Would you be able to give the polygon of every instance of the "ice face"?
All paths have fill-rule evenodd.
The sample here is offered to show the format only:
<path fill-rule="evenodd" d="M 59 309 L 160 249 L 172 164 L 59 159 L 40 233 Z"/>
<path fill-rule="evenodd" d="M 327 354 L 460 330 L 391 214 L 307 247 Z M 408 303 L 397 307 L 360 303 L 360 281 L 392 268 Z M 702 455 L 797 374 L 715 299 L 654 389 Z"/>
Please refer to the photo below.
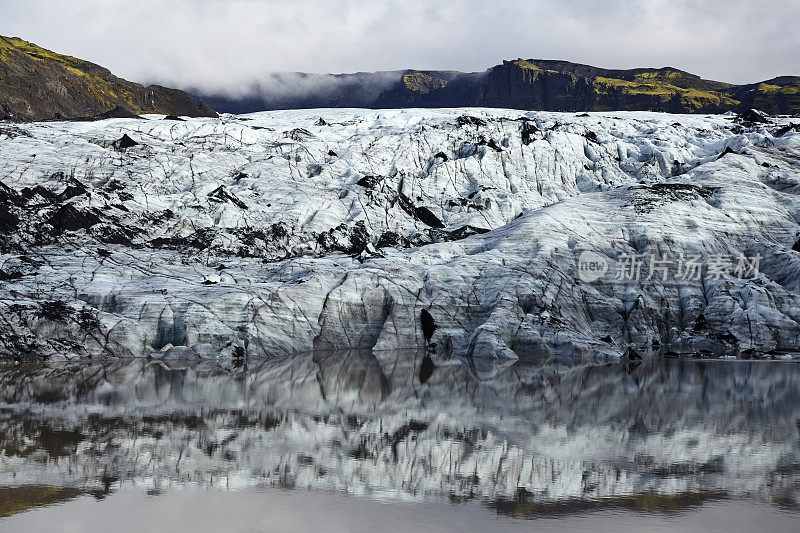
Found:
<path fill-rule="evenodd" d="M 638 112 L 576 115 L 473 109 L 465 110 L 321 110 L 276 112 L 181 121 L 115 119 L 88 123 L 41 123 L 0 126 L 2 283 L 0 293 L 2 355 L 15 357 L 152 356 L 169 358 L 277 356 L 323 350 L 425 348 L 434 364 L 465 356 L 478 372 L 492 373 L 505 362 L 543 357 L 632 359 L 661 352 L 756 356 L 788 354 L 800 346 L 798 157 L 800 137 L 787 119 L 741 124 L 728 116 L 686 116 Z M 423 331 L 423 310 L 427 315 L 429 335 Z M 587 278 L 582 268 L 603 271 Z"/>

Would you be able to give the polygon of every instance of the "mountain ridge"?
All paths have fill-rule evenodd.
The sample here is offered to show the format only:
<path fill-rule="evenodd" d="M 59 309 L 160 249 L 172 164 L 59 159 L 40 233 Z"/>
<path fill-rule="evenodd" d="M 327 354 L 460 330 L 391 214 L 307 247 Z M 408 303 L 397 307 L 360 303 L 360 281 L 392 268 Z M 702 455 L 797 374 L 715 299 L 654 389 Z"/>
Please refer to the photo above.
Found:
<path fill-rule="evenodd" d="M 50 51 L 17 37 L 0 36 L 0 119 L 20 120 L 24 121 L 58 119 L 81 119 L 104 118 L 108 116 L 131 116 L 146 113 L 156 113 L 197 117 L 217 117 L 216 112 L 206 104 L 197 101 L 184 91 L 156 85 L 145 86 L 116 77 L 106 68 L 88 61 Z"/>
<path fill-rule="evenodd" d="M 196 90 L 190 92 L 210 102 L 218 111 L 236 113 L 280 109 L 329 107 L 403 108 L 414 107 L 478 107 L 528 109 L 552 111 L 660 111 L 676 113 L 721 113 L 727 111 L 742 111 L 754 107 L 773 114 L 800 114 L 800 76 L 782 76 L 756 83 L 736 85 L 707 79 L 673 67 L 623 69 L 607 69 L 563 60 L 517 59 L 507 60 L 484 71 L 468 73 L 448 70 L 424 70 L 408 69 L 371 73 L 335 74 L 277 73 L 256 84 L 242 97 L 231 97 L 220 94 L 205 94 Z"/>
<path fill-rule="evenodd" d="M 755 108 L 771 114 L 800 114 L 800 76 L 781 76 L 755 83 L 738 85 L 706 79 L 674 67 L 621 69 L 608 69 L 564 60 L 532 59 L 506 60 L 482 72 L 409 69 L 345 74 L 273 73 L 245 88 L 236 96 L 191 89 L 186 91 L 155 85 L 145 86 L 119 78 L 100 65 L 45 49 L 20 38 L 0 36 L 0 119 L 12 120 L 91 119 L 132 116 L 148 113 L 214 118 L 217 110 L 236 114 L 267 110 L 317 108 L 426 108 L 479 107 L 574 112 L 599 111 L 658 111 L 674 113 L 720 113 Z"/>

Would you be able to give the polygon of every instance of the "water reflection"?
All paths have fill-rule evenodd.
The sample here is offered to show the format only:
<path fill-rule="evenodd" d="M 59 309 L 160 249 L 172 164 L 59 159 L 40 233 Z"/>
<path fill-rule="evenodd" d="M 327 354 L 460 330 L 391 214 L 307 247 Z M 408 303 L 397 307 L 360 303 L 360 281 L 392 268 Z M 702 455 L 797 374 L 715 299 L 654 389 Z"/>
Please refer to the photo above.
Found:
<path fill-rule="evenodd" d="M 81 491 L 74 488 L 44 487 L 37 486 L 24 486 L 20 487 L 4 487 L 0 488 L 0 518 L 7 517 L 28 510 L 74 499 L 81 495 Z"/>
<path fill-rule="evenodd" d="M 121 486 L 139 486 L 155 494 L 188 484 L 232 488 L 266 485 L 332 490 L 392 498 L 480 500 L 498 512 L 516 517 L 536 517 L 609 507 L 667 511 L 689 508 L 711 500 L 745 497 L 792 508 L 800 501 L 800 366 L 790 363 L 657 359 L 632 367 L 620 364 L 515 364 L 482 381 L 466 363 L 433 368 L 422 354 L 346 352 L 237 364 L 124 361 L 0 365 L 0 480 L 2 509 L 20 509 L 47 498 L 88 491 L 100 496 Z"/>

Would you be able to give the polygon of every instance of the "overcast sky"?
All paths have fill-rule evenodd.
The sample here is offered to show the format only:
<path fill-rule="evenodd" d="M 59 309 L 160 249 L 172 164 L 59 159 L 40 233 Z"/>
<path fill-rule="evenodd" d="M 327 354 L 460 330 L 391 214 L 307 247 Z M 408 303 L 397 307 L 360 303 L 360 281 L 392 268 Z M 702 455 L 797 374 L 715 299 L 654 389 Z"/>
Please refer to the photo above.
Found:
<path fill-rule="evenodd" d="M 298 0 L 290 1 L 264 0 L 0 0 L 0 34 L 20 37 L 50 49 L 99 63 L 122 77 L 139 82 L 156 81 L 179 87 L 198 87 L 206 91 L 236 90 L 271 71 L 346 72 L 419 68 L 482 71 L 504 59 L 527 58 L 565 59 L 599 66 L 617 68 L 674 66 L 712 79 L 737 83 L 760 81 L 781 74 L 800 75 L 800 0 L 453 0 Z"/>

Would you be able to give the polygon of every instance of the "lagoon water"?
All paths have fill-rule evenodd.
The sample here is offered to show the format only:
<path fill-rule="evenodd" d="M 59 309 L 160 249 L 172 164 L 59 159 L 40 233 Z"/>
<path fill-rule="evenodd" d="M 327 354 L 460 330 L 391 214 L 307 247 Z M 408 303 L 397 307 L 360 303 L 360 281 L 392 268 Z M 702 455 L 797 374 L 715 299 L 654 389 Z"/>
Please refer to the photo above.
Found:
<path fill-rule="evenodd" d="M 778 361 L 730 361 L 658 358 L 637 364 L 540 361 L 477 368 L 467 360 L 433 368 L 422 353 L 318 353 L 284 359 L 234 362 L 125 360 L 0 365 L 0 531 L 80 531 L 95 530 L 138 531 L 168 526 L 189 531 L 406 531 L 519 531 L 795 531 L 800 525 L 800 364 Z"/>
<path fill-rule="evenodd" d="M 751 501 L 720 501 L 675 511 L 602 510 L 589 512 L 580 509 L 557 516 L 529 517 L 522 519 L 496 513 L 476 503 L 409 503 L 350 498 L 335 494 L 266 489 L 248 491 L 188 490 L 156 496 L 137 491 L 123 491 L 100 501 L 86 496 L 64 503 L 7 518 L 0 522 L 0 530 L 36 533 L 102 531 L 122 533 L 159 530 L 169 524 L 172 530 L 201 533 L 230 532 L 374 532 L 436 531 L 440 532 L 491 531 L 506 532 L 529 531 L 545 532 L 584 531 L 629 533 L 638 532 L 687 532 L 728 533 L 738 531 L 797 531 L 799 517 L 794 512 Z"/>

